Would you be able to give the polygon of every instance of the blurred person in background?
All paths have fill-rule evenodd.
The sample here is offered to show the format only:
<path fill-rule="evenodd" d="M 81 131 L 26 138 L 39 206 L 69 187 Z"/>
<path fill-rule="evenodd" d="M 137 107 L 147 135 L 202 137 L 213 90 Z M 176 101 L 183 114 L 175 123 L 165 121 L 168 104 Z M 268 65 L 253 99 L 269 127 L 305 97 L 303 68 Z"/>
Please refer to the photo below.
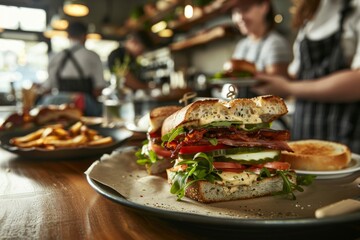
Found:
<path fill-rule="evenodd" d="M 291 49 L 288 40 L 274 29 L 275 25 L 274 18 L 275 15 L 273 6 L 270 0 L 236 0 L 235 5 L 232 11 L 232 20 L 241 33 L 245 36 L 237 44 L 233 53 L 232 58 L 245 60 L 255 64 L 257 71 L 272 74 L 287 76 L 287 68 L 292 58 Z M 249 88 L 239 87 L 239 97 L 253 97 L 257 95 L 253 92 L 251 92 Z"/>
<path fill-rule="evenodd" d="M 339 0 L 316 0 L 311 1 L 299 0 L 294 1 L 295 10 L 293 18 L 293 24 L 299 31 L 293 47 L 294 51 L 294 59 L 289 68 L 289 72 L 296 81 L 292 81 L 288 78 L 259 73 L 256 77 L 262 82 L 253 89 L 259 94 L 273 94 L 285 97 L 293 95 L 296 99 L 295 112 L 293 116 L 292 129 L 291 133 L 294 140 L 303 139 L 320 139 L 338 142 L 348 145 L 353 152 L 360 153 L 360 5 L 359 1 Z"/>
<path fill-rule="evenodd" d="M 121 42 L 119 47 L 111 52 L 108 58 L 108 64 L 110 72 L 116 73 L 119 67 L 126 68 L 125 75 L 125 85 L 130 88 L 134 90 L 139 89 L 146 89 L 148 86 L 146 82 L 142 80 L 142 66 L 137 62 L 137 57 L 144 53 L 152 45 L 151 40 L 147 33 L 142 31 L 134 32 L 127 35 L 126 39 L 122 42 Z"/>
<path fill-rule="evenodd" d="M 97 100 L 97 98 L 106 84 L 103 73 L 103 67 L 99 55 L 92 51 L 85 48 L 85 44 L 87 32 L 87 27 L 84 23 L 78 22 L 71 22 L 67 30 L 70 41 L 70 47 L 58 53 L 50 60 L 48 68 L 49 78 L 42 87 L 46 89 L 49 92 L 56 89 L 60 92 L 57 94 L 47 96 L 39 102 L 44 105 L 68 103 L 74 102 L 76 106 L 82 109 L 85 115 L 90 116 L 101 116 L 102 106 Z"/>

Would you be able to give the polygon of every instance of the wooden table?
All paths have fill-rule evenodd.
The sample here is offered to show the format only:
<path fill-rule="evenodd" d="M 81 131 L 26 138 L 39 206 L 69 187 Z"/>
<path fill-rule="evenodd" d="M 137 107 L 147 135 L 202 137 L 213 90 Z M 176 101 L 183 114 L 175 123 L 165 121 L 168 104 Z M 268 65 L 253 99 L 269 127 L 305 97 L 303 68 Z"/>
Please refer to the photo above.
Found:
<path fill-rule="evenodd" d="M 160 217 L 155 217 L 129 209 L 108 199 L 94 191 L 87 181 L 84 172 L 98 157 L 93 159 L 54 160 L 40 160 L 24 159 L 0 149 L 0 239 L 7 239 L 205 239 L 227 237 L 236 237 L 247 236 L 247 239 L 259 239 L 258 235 L 244 231 L 238 232 L 233 230 L 205 229 L 203 227 L 193 226 L 179 222 L 170 222 Z M 283 236 L 300 236 L 298 232 L 289 229 L 289 231 L 284 230 Z M 139 143 L 130 141 L 128 145 Z M 267 240 L 272 233 L 266 236 Z"/>

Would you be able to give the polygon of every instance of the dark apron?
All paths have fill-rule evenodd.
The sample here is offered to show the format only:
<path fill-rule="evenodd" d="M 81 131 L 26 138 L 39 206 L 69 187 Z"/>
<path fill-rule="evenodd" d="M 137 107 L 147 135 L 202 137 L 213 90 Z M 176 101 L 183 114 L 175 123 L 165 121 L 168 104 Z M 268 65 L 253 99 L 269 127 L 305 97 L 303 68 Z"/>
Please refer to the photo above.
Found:
<path fill-rule="evenodd" d="M 86 93 L 90 96 L 93 96 L 93 79 L 90 77 L 85 77 L 84 73 L 80 66 L 80 65 L 73 55 L 73 53 L 79 49 L 78 47 L 77 49 L 76 49 L 72 51 L 68 49 L 65 50 L 65 55 L 56 73 L 56 76 L 58 88 L 60 92 L 77 92 Z M 66 64 L 69 60 L 73 63 L 79 75 L 77 78 L 61 77 L 61 73 Z"/>
<path fill-rule="evenodd" d="M 360 153 L 360 102 L 348 103 L 333 103 L 315 102 L 306 100 L 298 99 L 296 103 L 291 133 L 294 140 L 305 139 L 320 139 L 334 141 L 343 143 L 349 146 L 353 152 Z M 300 50 L 301 54 L 300 61 L 300 68 L 298 78 L 300 80 L 316 79 L 330 74 L 336 71 L 349 68 L 346 64 L 341 47 L 341 37 L 343 30 L 344 19 L 351 9 L 349 5 L 349 1 L 344 1 L 344 5 L 341 12 L 340 25 L 340 29 L 326 39 L 315 41 L 310 40 L 305 37 L 300 44 Z"/>
<path fill-rule="evenodd" d="M 68 49 L 65 50 L 65 55 L 56 73 L 57 82 L 58 88 L 60 92 L 74 92 L 83 93 L 85 101 L 85 105 L 84 114 L 86 116 L 101 116 L 102 112 L 102 104 L 97 101 L 93 89 L 93 77 L 86 77 L 78 62 L 75 58 L 73 54 L 75 52 L 80 48 L 70 50 Z M 60 74 L 68 61 L 72 61 L 78 73 L 79 77 L 74 77 L 70 78 L 66 77 L 61 77 L 61 74 Z"/>

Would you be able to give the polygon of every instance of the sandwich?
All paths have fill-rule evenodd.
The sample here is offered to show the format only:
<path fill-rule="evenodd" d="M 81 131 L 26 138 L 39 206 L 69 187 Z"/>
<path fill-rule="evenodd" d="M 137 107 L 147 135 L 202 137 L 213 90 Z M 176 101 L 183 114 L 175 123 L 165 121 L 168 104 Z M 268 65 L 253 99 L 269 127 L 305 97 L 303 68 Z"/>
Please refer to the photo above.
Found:
<path fill-rule="evenodd" d="M 78 121 L 80 121 L 83 115 L 80 109 L 77 108 L 71 105 L 65 104 L 61 104 L 63 105 L 53 105 L 43 106 L 37 109 L 34 109 L 34 122 L 38 125 L 42 125 L 54 123 L 63 123 L 66 125 L 72 124 Z"/>
<path fill-rule="evenodd" d="M 28 128 L 28 127 L 41 126 L 52 124 L 56 124 L 60 123 L 64 125 L 69 125 L 81 120 L 83 115 L 81 110 L 71 105 L 65 104 L 60 105 L 56 105 L 42 106 L 33 109 L 28 113 L 15 113 L 8 116 L 4 122 L 0 126 L 0 130 L 12 129 L 17 127 Z"/>
<path fill-rule="evenodd" d="M 179 106 L 164 106 L 152 109 L 149 114 L 149 118 L 150 126 L 147 133 L 147 140 L 143 144 L 142 148 L 136 152 L 137 163 L 141 165 L 145 165 L 146 169 L 149 174 L 158 174 L 165 173 L 166 169 L 171 167 L 173 165 L 171 157 L 171 152 L 161 146 L 161 128 L 164 120 L 173 113 L 182 108 Z"/>
<path fill-rule="evenodd" d="M 179 200 L 184 196 L 204 203 L 254 198 L 274 194 L 284 193 L 295 199 L 294 190 L 303 190 L 299 185 L 306 181 L 298 182 L 298 178 L 289 163 L 279 161 L 282 150 L 292 152 L 286 141 L 290 138 L 289 130 L 274 130 L 270 128 L 271 122 L 286 114 L 287 108 L 283 100 L 279 97 L 267 95 L 249 99 L 235 99 L 228 102 L 217 99 L 209 99 L 197 101 L 181 109 L 165 119 L 162 128 L 162 136 L 163 146 L 172 153 L 171 157 L 176 158 L 174 167 L 167 169 L 168 180 L 171 185 L 171 193 L 176 194 Z"/>
<path fill-rule="evenodd" d="M 348 167 L 351 160 L 351 152 L 348 146 L 340 143 L 330 141 L 310 139 L 303 140 L 288 142 L 289 146 L 293 149 L 293 152 L 283 152 L 281 156 L 282 161 L 290 163 L 293 169 L 299 170 L 316 171 L 329 171 L 340 170 Z"/>
<path fill-rule="evenodd" d="M 223 66 L 223 70 L 215 74 L 214 78 L 235 78 L 233 79 L 249 78 L 254 76 L 256 72 L 256 67 L 254 63 L 241 59 L 231 59 L 227 61 L 226 61 Z"/>

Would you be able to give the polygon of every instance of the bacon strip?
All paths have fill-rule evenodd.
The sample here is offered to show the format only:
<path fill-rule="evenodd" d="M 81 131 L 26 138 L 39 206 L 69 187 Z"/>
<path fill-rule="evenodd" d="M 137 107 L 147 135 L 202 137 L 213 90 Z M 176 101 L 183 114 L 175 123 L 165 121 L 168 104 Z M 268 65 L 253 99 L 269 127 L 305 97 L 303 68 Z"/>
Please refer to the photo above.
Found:
<path fill-rule="evenodd" d="M 200 129 L 192 129 L 185 135 L 178 136 L 175 140 L 170 143 L 166 143 L 166 148 L 172 151 L 173 155 L 177 155 L 179 150 L 182 146 L 191 145 L 210 145 L 208 138 L 216 138 L 219 144 L 222 144 L 234 147 L 261 147 L 269 149 L 282 150 L 293 152 L 293 151 L 286 142 L 290 138 L 290 134 L 288 130 L 283 130 L 261 129 L 253 131 L 246 131 L 237 129 L 233 127 L 228 128 L 222 128 Z"/>

